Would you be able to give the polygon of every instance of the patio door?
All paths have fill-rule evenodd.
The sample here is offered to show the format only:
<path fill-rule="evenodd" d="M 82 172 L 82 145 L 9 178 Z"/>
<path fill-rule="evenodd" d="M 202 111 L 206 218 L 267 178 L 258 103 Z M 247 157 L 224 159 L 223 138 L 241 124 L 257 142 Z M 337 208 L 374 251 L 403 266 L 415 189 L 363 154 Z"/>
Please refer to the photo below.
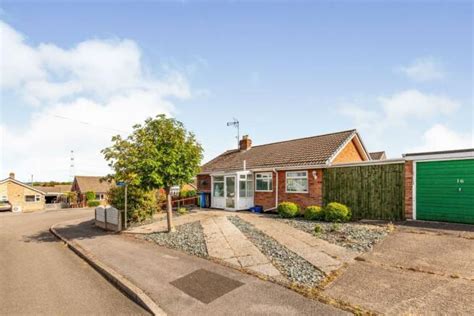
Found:
<path fill-rule="evenodd" d="M 235 203 L 236 193 L 235 195 L 236 190 L 236 186 L 235 181 L 236 183 L 236 177 L 234 176 L 226 176 L 225 179 L 225 208 L 228 209 L 235 209 Z"/>

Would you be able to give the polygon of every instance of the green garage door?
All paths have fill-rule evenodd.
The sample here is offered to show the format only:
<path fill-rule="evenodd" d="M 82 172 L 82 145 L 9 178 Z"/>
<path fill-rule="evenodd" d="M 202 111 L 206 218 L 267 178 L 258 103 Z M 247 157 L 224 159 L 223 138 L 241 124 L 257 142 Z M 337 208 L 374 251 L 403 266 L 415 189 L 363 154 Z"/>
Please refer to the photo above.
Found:
<path fill-rule="evenodd" d="M 465 160 L 435 161 L 416 163 L 416 219 L 423 220 L 443 221 L 474 224 L 474 159 L 467 159 Z"/>

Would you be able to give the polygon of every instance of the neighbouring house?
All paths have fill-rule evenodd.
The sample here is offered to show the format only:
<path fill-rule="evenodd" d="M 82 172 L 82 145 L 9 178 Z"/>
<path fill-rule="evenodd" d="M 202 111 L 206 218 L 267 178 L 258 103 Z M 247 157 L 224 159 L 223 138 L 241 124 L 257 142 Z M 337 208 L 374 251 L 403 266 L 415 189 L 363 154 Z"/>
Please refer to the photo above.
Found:
<path fill-rule="evenodd" d="M 47 209 L 56 208 L 61 208 L 66 207 L 67 203 L 67 192 L 71 192 L 71 184 L 67 184 L 61 185 L 58 185 L 51 186 L 34 186 L 34 188 L 39 190 L 45 193 L 45 205 Z"/>
<path fill-rule="evenodd" d="M 294 202 L 303 207 L 322 204 L 322 186 L 324 169 L 332 165 L 366 161 L 371 161 L 370 154 L 366 149 L 359 134 L 356 130 L 349 130 L 334 133 L 261 145 L 253 146 L 250 138 L 246 135 L 240 140 L 238 149 L 230 150 L 225 152 L 203 165 L 197 177 L 198 191 L 208 197 L 210 207 L 229 210 L 244 210 L 256 205 L 260 205 L 266 210 L 273 210 L 281 201 L 289 201 Z"/>
<path fill-rule="evenodd" d="M 371 152 L 370 154 L 371 160 L 385 160 L 387 159 L 385 151 L 380 151 L 378 152 Z"/>
<path fill-rule="evenodd" d="M 86 192 L 94 192 L 96 196 L 95 195 L 95 199 L 99 201 L 101 205 L 107 205 L 107 194 L 111 187 L 115 185 L 114 182 L 110 182 L 99 176 L 75 176 L 71 189 L 72 192 L 76 192 L 78 197 L 77 204 L 80 208 L 86 206 Z"/>
<path fill-rule="evenodd" d="M 41 210 L 45 209 L 45 193 L 27 184 L 22 182 L 15 179 L 15 173 L 10 173 L 9 177 L 5 179 L 0 181 L 0 201 L 8 201 L 12 206 L 12 211 L 17 212 L 29 212 Z"/>

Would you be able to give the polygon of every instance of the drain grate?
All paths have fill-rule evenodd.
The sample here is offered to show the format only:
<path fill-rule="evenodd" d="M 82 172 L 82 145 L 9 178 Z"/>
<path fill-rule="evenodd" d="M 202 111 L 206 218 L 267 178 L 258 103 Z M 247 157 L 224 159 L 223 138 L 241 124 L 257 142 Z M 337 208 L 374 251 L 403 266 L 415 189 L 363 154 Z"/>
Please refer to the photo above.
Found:
<path fill-rule="evenodd" d="M 202 302 L 207 304 L 229 292 L 243 285 L 244 283 L 229 278 L 213 272 L 208 271 L 204 269 L 199 269 L 185 276 L 171 282 L 169 283 L 171 284 L 185 293 L 190 296 L 197 299 Z"/>

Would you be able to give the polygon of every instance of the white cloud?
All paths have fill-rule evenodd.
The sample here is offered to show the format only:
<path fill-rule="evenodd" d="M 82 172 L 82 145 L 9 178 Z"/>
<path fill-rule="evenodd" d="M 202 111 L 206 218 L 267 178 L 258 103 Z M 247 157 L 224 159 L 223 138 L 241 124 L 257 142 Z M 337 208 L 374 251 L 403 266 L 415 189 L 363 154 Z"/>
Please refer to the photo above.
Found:
<path fill-rule="evenodd" d="M 20 85 L 29 80 L 41 80 L 45 78 L 45 74 L 41 66 L 41 60 L 35 49 L 25 44 L 25 40 L 24 36 L 17 32 L 2 21 L 0 21 L 0 61 L 1 65 L 0 82 L 0 87 L 15 87 Z"/>
<path fill-rule="evenodd" d="M 439 80 L 444 78 L 444 72 L 439 62 L 432 57 L 425 57 L 417 59 L 407 66 L 402 66 L 397 68 L 396 71 L 405 74 L 409 78 L 415 81 L 422 82 L 426 81 Z"/>
<path fill-rule="evenodd" d="M 442 129 L 438 126 L 428 134 L 423 134 L 425 126 L 435 120 L 447 119 L 453 115 L 461 106 L 459 102 L 443 95 L 423 93 L 417 90 L 405 90 L 392 95 L 375 98 L 371 107 L 363 106 L 356 103 L 344 103 L 339 108 L 339 113 L 349 118 L 358 129 L 362 131 L 367 143 L 375 150 L 387 150 L 398 155 L 409 148 L 424 147 L 432 147 L 437 137 L 432 134 L 441 134 Z M 446 147 L 451 142 L 450 148 L 460 148 L 465 147 L 465 136 L 454 131 L 449 134 L 447 130 L 446 138 L 440 137 L 439 147 Z"/>
<path fill-rule="evenodd" d="M 379 101 L 383 108 L 386 119 L 393 122 L 402 120 L 415 118 L 417 119 L 431 117 L 439 114 L 446 115 L 454 112 L 460 106 L 459 103 L 445 96 L 441 95 L 429 94 L 423 93 L 417 90 L 407 90 L 395 94 L 389 97 L 380 97 Z"/>
<path fill-rule="evenodd" d="M 413 147 L 407 150 L 407 152 L 422 152 L 444 150 L 457 149 L 470 148 L 474 148 L 474 132 L 470 134 L 468 133 L 460 133 L 450 129 L 446 126 L 442 124 L 436 124 L 423 133 L 422 140 L 422 145 Z"/>
<path fill-rule="evenodd" d="M 142 122 L 145 118 L 162 113 L 171 115 L 176 111 L 170 98 L 186 99 L 192 97 L 188 82 L 181 73 L 170 71 L 158 77 L 149 71 L 143 63 L 139 46 L 131 40 L 110 39 L 102 40 L 95 39 L 82 42 L 69 49 L 65 49 L 53 44 L 28 45 L 25 41 L 25 37 L 6 24 L 0 21 L 2 49 L 1 82 L 2 91 L 12 91 L 18 98 L 16 106 L 20 108 L 23 102 L 36 106 L 29 111 L 34 111 L 30 121 L 21 123 L 5 122 L 0 127 L 0 150 L 2 154 L 0 168 L 0 179 L 10 171 L 15 171 L 19 178 L 26 180 L 33 173 L 36 179 L 67 179 L 69 172 L 69 152 L 74 149 L 76 156 L 76 174 L 107 174 L 108 168 L 99 151 L 109 145 L 111 136 L 118 133 L 125 134 L 131 130 L 132 125 Z"/>

